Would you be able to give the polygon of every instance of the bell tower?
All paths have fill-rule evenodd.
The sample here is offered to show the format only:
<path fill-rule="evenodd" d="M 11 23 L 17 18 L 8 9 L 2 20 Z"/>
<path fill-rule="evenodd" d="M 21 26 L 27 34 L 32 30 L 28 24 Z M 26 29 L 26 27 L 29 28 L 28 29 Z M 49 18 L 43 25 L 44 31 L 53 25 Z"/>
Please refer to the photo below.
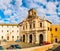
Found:
<path fill-rule="evenodd" d="M 36 10 L 32 8 L 32 10 L 31 8 L 28 12 L 28 17 L 31 17 L 29 18 L 34 17 L 36 16 Z"/>

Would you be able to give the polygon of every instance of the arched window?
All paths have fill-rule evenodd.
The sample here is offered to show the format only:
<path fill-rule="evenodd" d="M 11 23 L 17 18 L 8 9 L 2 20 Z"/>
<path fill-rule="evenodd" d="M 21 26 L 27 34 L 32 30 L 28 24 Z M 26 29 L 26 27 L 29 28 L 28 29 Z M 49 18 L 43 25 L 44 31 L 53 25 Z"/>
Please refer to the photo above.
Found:
<path fill-rule="evenodd" d="M 9 40 L 9 36 L 7 36 L 7 40 Z"/>
<path fill-rule="evenodd" d="M 55 31 L 57 31 L 57 28 L 55 28 Z"/>
<path fill-rule="evenodd" d="M 52 28 L 50 28 L 50 31 L 52 31 Z"/>
<path fill-rule="evenodd" d="M 3 30 L 2 31 L 3 33 Z"/>
<path fill-rule="evenodd" d="M 9 32 L 9 30 L 6 31 Z"/>
<path fill-rule="evenodd" d="M 33 23 L 33 28 L 35 28 L 35 23 Z"/>
<path fill-rule="evenodd" d="M 3 35 L 1 38 L 3 39 Z"/>
<path fill-rule="evenodd" d="M 17 36 L 17 40 L 19 37 L 20 36 Z"/>
<path fill-rule="evenodd" d="M 40 23 L 40 27 L 42 27 L 42 23 Z"/>
<path fill-rule="evenodd" d="M 49 28 L 48 26 L 48 30 L 49 32 Z"/>
<path fill-rule="evenodd" d="M 14 32 L 14 30 L 11 31 Z"/>
<path fill-rule="evenodd" d="M 32 28 L 32 24 L 30 24 L 30 30 Z"/>
<path fill-rule="evenodd" d="M 11 37 L 14 38 L 14 36 Z"/>

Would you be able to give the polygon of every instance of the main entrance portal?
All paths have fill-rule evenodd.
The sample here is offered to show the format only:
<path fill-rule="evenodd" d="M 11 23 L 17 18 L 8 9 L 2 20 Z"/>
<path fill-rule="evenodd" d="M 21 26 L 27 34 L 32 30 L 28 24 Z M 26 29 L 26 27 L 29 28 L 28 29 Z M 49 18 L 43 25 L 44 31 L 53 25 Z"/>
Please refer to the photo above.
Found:
<path fill-rule="evenodd" d="M 25 35 L 23 35 L 23 42 L 25 42 Z"/>
<path fill-rule="evenodd" d="M 29 42 L 32 43 L 32 35 L 30 35 L 29 38 L 30 39 Z"/>
<path fill-rule="evenodd" d="M 42 44 L 43 42 L 43 35 L 41 33 L 39 36 L 39 44 Z"/>

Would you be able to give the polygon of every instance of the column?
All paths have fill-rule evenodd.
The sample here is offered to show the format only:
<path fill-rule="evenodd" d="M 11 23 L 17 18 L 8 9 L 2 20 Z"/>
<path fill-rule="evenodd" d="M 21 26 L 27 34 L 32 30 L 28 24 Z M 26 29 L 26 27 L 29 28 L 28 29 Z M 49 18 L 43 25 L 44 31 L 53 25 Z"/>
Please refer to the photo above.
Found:
<path fill-rule="evenodd" d="M 32 42 L 33 44 L 35 39 L 34 38 L 34 34 L 32 34 Z"/>
<path fill-rule="evenodd" d="M 27 34 L 27 43 L 29 43 L 29 34 Z"/>
<path fill-rule="evenodd" d="M 36 34 L 34 34 L 34 44 L 36 41 Z"/>
<path fill-rule="evenodd" d="M 48 37 L 47 32 L 46 30 L 44 33 L 44 41 L 47 42 L 48 41 L 47 37 L 48 39 L 47 35 Z"/>
<path fill-rule="evenodd" d="M 25 33 L 25 43 L 27 39 L 27 35 Z"/>
<path fill-rule="evenodd" d="M 36 30 L 35 37 L 36 35 L 36 39 L 35 43 L 38 44 L 39 44 L 39 35 L 37 31 Z"/>
<path fill-rule="evenodd" d="M 26 34 L 26 43 L 28 43 L 28 34 Z"/>

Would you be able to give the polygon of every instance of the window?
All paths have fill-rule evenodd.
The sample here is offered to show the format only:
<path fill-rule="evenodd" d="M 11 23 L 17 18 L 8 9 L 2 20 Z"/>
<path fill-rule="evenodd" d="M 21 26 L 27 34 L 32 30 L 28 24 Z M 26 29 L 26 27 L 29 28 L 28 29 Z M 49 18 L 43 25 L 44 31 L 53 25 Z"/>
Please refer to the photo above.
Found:
<path fill-rule="evenodd" d="M 3 39 L 3 35 L 1 38 Z"/>
<path fill-rule="evenodd" d="M 33 28 L 35 28 L 35 23 L 33 23 Z"/>
<path fill-rule="evenodd" d="M 6 31 L 9 32 L 9 30 Z"/>
<path fill-rule="evenodd" d="M 40 27 L 42 27 L 42 23 L 40 23 Z"/>
<path fill-rule="evenodd" d="M 9 40 L 9 36 L 7 36 L 7 40 Z"/>
<path fill-rule="evenodd" d="M 3 30 L 2 31 L 3 33 Z"/>
<path fill-rule="evenodd" d="M 48 29 L 49 31 L 49 26 Z"/>
<path fill-rule="evenodd" d="M 11 37 L 14 38 L 14 36 Z"/>
<path fill-rule="evenodd" d="M 55 31 L 57 31 L 57 28 L 55 28 Z"/>
<path fill-rule="evenodd" d="M 17 40 L 19 37 L 20 36 L 17 36 Z"/>
<path fill-rule="evenodd" d="M 30 30 L 32 28 L 32 24 L 30 24 Z"/>
<path fill-rule="evenodd" d="M 52 28 L 50 28 L 50 31 L 52 31 Z"/>
<path fill-rule="evenodd" d="M 51 37 L 53 37 L 53 34 L 51 34 Z"/>
<path fill-rule="evenodd" d="M 14 30 L 11 31 L 14 32 Z"/>

